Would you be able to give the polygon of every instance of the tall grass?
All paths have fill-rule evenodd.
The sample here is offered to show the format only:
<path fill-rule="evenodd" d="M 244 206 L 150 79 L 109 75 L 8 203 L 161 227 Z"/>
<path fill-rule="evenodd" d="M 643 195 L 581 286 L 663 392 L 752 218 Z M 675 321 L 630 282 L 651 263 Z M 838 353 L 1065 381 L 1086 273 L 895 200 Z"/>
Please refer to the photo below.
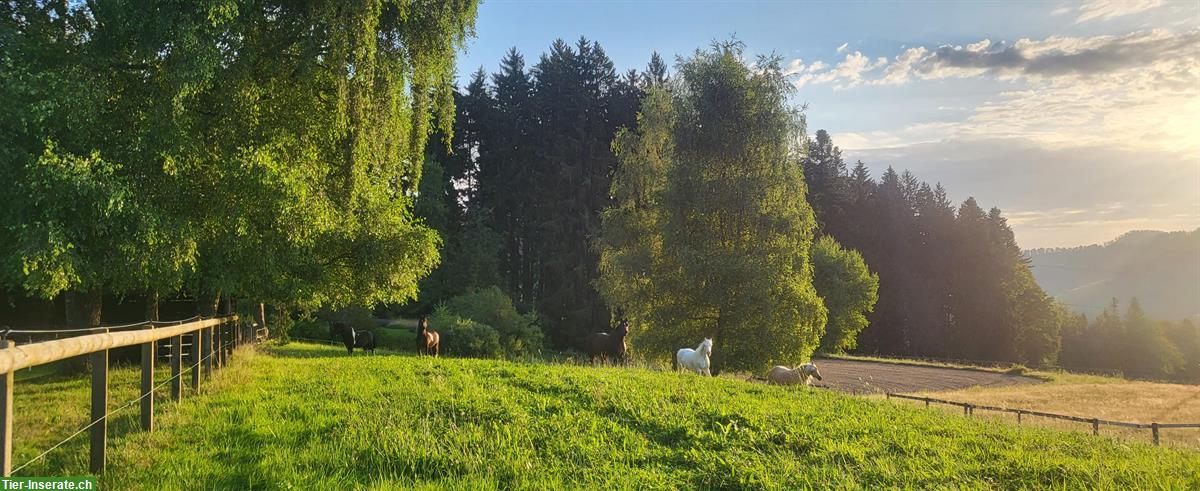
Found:
<path fill-rule="evenodd" d="M 219 374 L 210 392 L 161 409 L 160 429 L 151 434 L 126 432 L 111 439 L 109 470 L 100 480 L 106 488 L 341 488 L 363 486 L 382 488 L 426 486 L 479 489 L 642 488 L 757 489 L 932 487 L 971 488 L 1195 488 L 1200 485 L 1200 453 L 1121 443 L 1071 432 L 1016 427 L 806 388 L 790 389 L 634 368 L 611 368 L 392 355 L 347 357 L 338 347 L 292 344 L 241 358 Z M 85 459 L 58 458 L 38 473 L 79 474 L 86 472 Z M 72 390 L 47 391 L 42 400 L 50 409 L 83 403 Z"/>

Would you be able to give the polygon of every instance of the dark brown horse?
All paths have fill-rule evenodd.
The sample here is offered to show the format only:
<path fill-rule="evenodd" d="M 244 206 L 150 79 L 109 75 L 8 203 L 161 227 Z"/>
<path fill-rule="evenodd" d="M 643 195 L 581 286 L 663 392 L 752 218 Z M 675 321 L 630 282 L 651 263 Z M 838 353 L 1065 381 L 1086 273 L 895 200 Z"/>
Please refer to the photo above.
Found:
<path fill-rule="evenodd" d="M 589 355 L 591 363 L 595 364 L 598 357 L 607 360 L 615 360 L 620 364 L 624 365 L 626 361 L 627 347 L 625 340 L 629 331 L 627 319 L 622 319 L 616 328 L 610 333 L 592 333 L 584 339 L 584 351 Z"/>
<path fill-rule="evenodd" d="M 416 340 L 419 353 L 436 357 L 439 355 L 440 347 L 440 341 L 438 333 L 429 329 L 429 322 L 427 316 L 422 316 L 418 323 Z"/>

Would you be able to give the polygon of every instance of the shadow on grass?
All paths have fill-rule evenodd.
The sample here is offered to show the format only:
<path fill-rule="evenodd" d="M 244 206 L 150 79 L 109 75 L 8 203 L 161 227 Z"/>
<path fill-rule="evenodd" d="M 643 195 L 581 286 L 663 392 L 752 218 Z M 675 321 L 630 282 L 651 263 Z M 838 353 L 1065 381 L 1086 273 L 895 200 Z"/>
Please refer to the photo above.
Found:
<path fill-rule="evenodd" d="M 307 359 L 320 358 L 377 357 L 399 356 L 408 357 L 415 355 L 411 352 L 394 350 L 390 348 L 386 350 L 380 347 L 375 354 L 366 354 L 357 349 L 352 354 L 348 354 L 343 346 L 321 345 L 294 342 L 286 345 L 280 345 L 268 347 L 264 350 L 270 355 L 283 358 L 303 358 Z"/>

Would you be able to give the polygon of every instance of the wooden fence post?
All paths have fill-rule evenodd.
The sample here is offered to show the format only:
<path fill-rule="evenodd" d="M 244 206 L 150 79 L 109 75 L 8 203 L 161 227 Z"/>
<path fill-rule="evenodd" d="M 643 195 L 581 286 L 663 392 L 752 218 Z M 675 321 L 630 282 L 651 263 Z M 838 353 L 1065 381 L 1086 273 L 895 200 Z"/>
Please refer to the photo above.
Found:
<path fill-rule="evenodd" d="M 205 378 L 210 378 L 212 370 L 212 347 L 212 327 L 200 329 L 202 343 L 200 352 L 203 360 L 203 371 Z"/>
<path fill-rule="evenodd" d="M 148 432 L 153 430 L 154 384 L 154 375 L 156 348 L 156 342 L 153 341 L 142 344 L 141 355 L 142 359 L 141 376 L 140 422 L 143 430 Z"/>
<path fill-rule="evenodd" d="M 201 343 L 200 341 L 201 335 L 199 330 L 191 332 L 190 366 L 191 368 L 191 387 L 194 392 L 198 391 L 200 386 L 200 349 Z"/>
<path fill-rule="evenodd" d="M 182 335 L 178 335 L 170 338 L 171 350 L 171 361 L 170 359 L 172 377 L 171 388 L 171 396 L 173 401 L 180 402 L 182 398 L 182 359 L 183 355 L 182 344 Z"/>
<path fill-rule="evenodd" d="M 223 362 L 223 366 L 228 366 L 233 350 L 234 333 L 232 328 L 232 324 L 227 321 L 221 325 L 224 332 L 223 339 L 224 340 L 223 347 L 223 354 L 222 358 Z"/>
<path fill-rule="evenodd" d="M 963 406 L 963 412 L 964 416 L 968 416 L 970 415 L 969 410 L 969 405 L 965 404 Z"/>
<path fill-rule="evenodd" d="M 1159 426 L 1157 422 L 1151 423 L 1151 427 L 1153 443 L 1157 446 L 1160 445 L 1159 430 Z"/>
<path fill-rule="evenodd" d="M 219 351 L 220 341 L 220 331 L 219 326 L 214 326 L 210 334 L 211 341 L 210 347 L 212 364 L 214 369 L 215 370 L 220 368 L 220 355 Z"/>
<path fill-rule="evenodd" d="M 930 405 L 930 399 L 927 397 L 924 398 L 925 407 L 928 408 Z"/>
<path fill-rule="evenodd" d="M 1093 418 L 1091 422 L 1092 425 L 1093 435 L 1098 435 L 1099 433 L 1099 423 L 1098 418 Z"/>
<path fill-rule="evenodd" d="M 13 414 L 13 396 L 14 374 L 11 370 L 0 376 L 0 405 L 4 406 L 0 410 L 0 427 L 2 427 L 0 438 L 0 466 L 3 472 L 3 477 L 11 476 L 12 460 L 12 436 Z M 5 339 L 4 344 L 7 349 L 12 349 L 15 345 L 15 341 Z"/>
<path fill-rule="evenodd" d="M 102 473 L 105 468 L 106 436 L 107 428 L 106 408 L 107 404 L 108 360 L 108 350 L 101 350 L 90 354 L 92 368 L 91 393 L 91 420 L 93 424 L 90 428 L 90 453 L 89 468 L 92 473 L 97 474 Z"/>
<path fill-rule="evenodd" d="M 1016 411 L 1017 417 L 1017 424 L 1020 425 L 1022 420 L 1022 411 L 1018 410 Z"/>

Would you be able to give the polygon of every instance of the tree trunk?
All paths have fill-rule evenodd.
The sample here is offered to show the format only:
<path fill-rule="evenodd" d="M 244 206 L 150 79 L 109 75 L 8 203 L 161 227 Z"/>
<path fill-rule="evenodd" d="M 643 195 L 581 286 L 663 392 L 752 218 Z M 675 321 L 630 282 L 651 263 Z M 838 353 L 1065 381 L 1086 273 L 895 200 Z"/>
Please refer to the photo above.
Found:
<path fill-rule="evenodd" d="M 102 290 L 98 288 L 93 288 L 86 291 L 73 290 L 66 293 L 64 299 L 66 319 L 68 326 L 75 328 L 89 328 L 99 326 L 101 321 L 102 299 Z"/>
<path fill-rule="evenodd" d="M 202 292 L 197 295 L 197 315 L 204 317 L 216 317 L 221 297 L 220 290 L 211 292 Z"/>
<path fill-rule="evenodd" d="M 255 322 L 257 323 L 257 329 L 263 329 L 266 334 L 264 335 L 269 335 L 269 331 L 267 329 L 267 325 L 265 311 L 265 305 L 262 303 L 258 303 L 254 311 Z"/>
<path fill-rule="evenodd" d="M 100 326 L 102 305 L 102 290 L 98 288 L 93 288 L 86 291 L 71 290 L 64 295 L 64 307 L 67 325 L 71 328 L 91 328 Z M 87 356 L 72 357 L 68 364 L 73 370 L 84 370 L 92 357 Z"/>
<path fill-rule="evenodd" d="M 159 309 L 160 297 L 158 291 L 152 291 L 147 294 L 145 305 L 145 311 L 144 318 L 148 321 L 158 321 L 160 318 Z"/>

